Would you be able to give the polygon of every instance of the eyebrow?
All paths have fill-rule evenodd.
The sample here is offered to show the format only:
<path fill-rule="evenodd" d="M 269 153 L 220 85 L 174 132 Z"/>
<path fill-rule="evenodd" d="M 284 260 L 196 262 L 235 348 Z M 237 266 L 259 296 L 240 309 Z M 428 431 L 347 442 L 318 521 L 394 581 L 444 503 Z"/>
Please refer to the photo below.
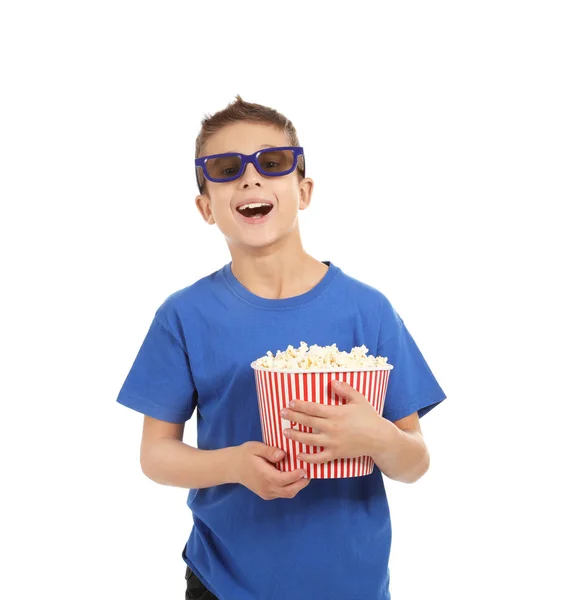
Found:
<path fill-rule="evenodd" d="M 272 148 L 279 147 L 272 144 L 263 144 L 259 147 L 262 148 Z M 224 152 L 225 153 L 241 153 L 235 150 L 229 150 Z"/>

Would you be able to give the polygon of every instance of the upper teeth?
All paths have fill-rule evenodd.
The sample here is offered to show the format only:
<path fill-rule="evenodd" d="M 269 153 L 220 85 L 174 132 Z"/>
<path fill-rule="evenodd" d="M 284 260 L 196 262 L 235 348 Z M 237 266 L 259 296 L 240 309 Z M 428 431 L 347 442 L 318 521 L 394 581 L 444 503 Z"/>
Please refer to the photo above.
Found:
<path fill-rule="evenodd" d="M 271 204 L 265 203 L 252 203 L 250 204 L 246 204 L 239 207 L 238 208 L 239 211 L 249 208 L 255 208 L 265 206 L 271 206 Z"/>

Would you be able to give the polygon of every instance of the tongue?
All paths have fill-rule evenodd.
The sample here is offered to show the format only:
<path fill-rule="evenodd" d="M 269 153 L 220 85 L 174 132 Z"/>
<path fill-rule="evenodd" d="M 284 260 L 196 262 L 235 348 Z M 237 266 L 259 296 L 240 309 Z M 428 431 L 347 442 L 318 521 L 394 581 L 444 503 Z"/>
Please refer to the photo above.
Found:
<path fill-rule="evenodd" d="M 240 212 L 244 216 L 248 218 L 260 218 L 264 216 L 269 213 L 272 209 L 272 207 L 265 207 L 261 208 L 246 209 Z"/>

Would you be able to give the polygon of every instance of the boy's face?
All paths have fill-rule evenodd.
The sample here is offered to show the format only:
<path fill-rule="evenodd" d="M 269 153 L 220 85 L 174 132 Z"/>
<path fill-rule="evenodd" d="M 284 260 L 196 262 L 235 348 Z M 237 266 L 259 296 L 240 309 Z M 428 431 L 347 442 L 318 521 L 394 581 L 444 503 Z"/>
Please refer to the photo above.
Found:
<path fill-rule="evenodd" d="M 274 177 L 260 175 L 253 164 L 249 163 L 241 177 L 233 181 L 219 183 L 205 180 L 204 193 L 196 198 L 197 207 L 205 221 L 210 224 L 216 224 L 224 235 L 230 247 L 242 247 L 259 248 L 273 245 L 298 228 L 298 211 L 307 208 L 310 204 L 313 182 L 310 178 L 300 179 L 296 169 L 287 175 Z M 202 156 L 232 152 L 251 154 L 268 146 L 278 147 L 291 145 L 284 133 L 274 126 L 256 123 L 240 122 L 222 128 L 211 136 L 203 148 Z M 273 206 L 267 216 L 256 222 L 244 216 L 236 209 L 243 203 L 272 203 Z"/>

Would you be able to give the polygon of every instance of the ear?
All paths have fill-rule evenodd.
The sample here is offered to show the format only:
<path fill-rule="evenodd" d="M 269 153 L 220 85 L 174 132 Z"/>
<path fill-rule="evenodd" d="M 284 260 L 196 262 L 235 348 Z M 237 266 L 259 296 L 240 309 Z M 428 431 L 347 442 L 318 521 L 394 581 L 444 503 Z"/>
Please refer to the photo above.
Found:
<path fill-rule="evenodd" d="M 299 183 L 300 193 L 299 210 L 304 210 L 309 207 L 311 200 L 314 183 L 312 179 L 306 178 Z"/>
<path fill-rule="evenodd" d="M 211 225 L 216 224 L 211 210 L 209 198 L 205 194 L 196 196 L 196 204 L 199 211 L 201 215 L 206 222 Z"/>

